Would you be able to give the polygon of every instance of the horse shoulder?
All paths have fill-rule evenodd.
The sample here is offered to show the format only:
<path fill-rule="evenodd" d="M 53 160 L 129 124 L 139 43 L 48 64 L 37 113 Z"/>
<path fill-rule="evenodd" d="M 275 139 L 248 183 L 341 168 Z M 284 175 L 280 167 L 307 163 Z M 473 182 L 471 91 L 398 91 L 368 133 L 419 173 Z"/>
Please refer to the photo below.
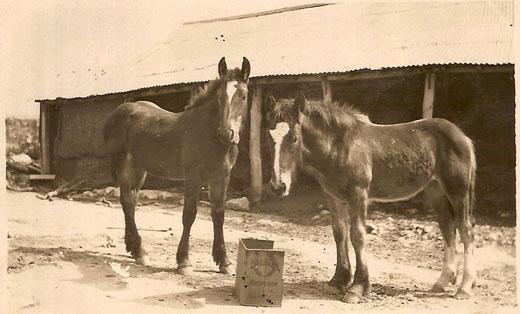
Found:
<path fill-rule="evenodd" d="M 338 189 L 342 190 L 344 188 L 351 185 L 367 187 L 372 178 L 371 165 L 371 149 L 369 141 L 363 130 L 359 129 L 356 133 L 345 136 L 339 141 L 334 142 L 331 152 L 333 153 L 330 160 L 331 164 L 325 177 L 329 181 L 329 185 L 333 184 L 338 185 Z"/>

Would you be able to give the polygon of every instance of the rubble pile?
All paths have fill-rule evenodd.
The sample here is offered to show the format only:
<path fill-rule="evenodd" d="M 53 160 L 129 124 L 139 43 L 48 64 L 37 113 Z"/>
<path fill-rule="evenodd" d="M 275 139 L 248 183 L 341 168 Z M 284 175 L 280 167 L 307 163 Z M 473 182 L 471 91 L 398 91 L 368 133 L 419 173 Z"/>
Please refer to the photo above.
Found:
<path fill-rule="evenodd" d="M 19 154 L 9 154 L 6 159 L 6 168 L 7 189 L 15 191 L 32 191 L 33 189 L 29 184 L 29 174 L 41 174 L 41 160 L 34 160 L 28 155 L 24 153 Z"/>

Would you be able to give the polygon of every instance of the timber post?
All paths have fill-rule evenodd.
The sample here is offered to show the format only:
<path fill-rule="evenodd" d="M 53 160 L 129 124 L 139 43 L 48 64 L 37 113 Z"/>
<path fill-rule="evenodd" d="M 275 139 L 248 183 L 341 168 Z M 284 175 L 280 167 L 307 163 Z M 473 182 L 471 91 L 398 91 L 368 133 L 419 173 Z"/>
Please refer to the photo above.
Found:
<path fill-rule="evenodd" d="M 428 73 L 425 75 L 424 92 L 422 108 L 422 119 L 431 119 L 433 116 L 433 112 L 435 95 L 435 91 L 436 75 L 433 73 Z M 424 192 L 422 192 L 423 197 L 422 206 L 423 210 L 428 211 L 432 209 L 432 205 L 424 196 Z"/>
<path fill-rule="evenodd" d="M 251 179 L 251 186 L 249 198 L 251 205 L 253 205 L 261 201 L 262 197 L 262 171 L 261 148 L 261 139 L 262 135 L 261 124 L 261 112 L 263 96 L 263 85 L 254 85 L 250 111 L 250 157 Z"/>
<path fill-rule="evenodd" d="M 51 163 L 50 140 L 50 136 L 49 129 L 50 131 L 49 120 L 49 110 L 50 112 L 49 104 L 41 101 L 40 106 L 40 137 L 41 149 L 40 147 L 42 164 L 41 167 L 41 174 L 51 174 Z"/>
<path fill-rule="evenodd" d="M 436 77 L 435 73 L 428 73 L 425 77 L 425 81 L 423 101 L 422 110 L 422 117 L 427 119 L 433 117 L 433 113 L 435 94 Z"/>
<path fill-rule="evenodd" d="M 326 76 L 323 76 L 321 79 L 323 95 L 323 99 L 324 103 L 328 103 L 332 102 L 332 93 L 331 86 L 330 82 Z"/>

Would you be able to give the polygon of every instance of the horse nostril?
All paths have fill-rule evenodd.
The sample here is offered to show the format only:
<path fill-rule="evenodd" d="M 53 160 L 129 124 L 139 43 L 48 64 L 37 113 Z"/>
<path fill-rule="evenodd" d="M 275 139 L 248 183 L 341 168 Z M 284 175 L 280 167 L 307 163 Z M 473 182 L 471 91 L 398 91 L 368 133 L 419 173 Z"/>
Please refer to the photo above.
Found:
<path fill-rule="evenodd" d="M 282 191 L 286 191 L 286 184 L 282 182 L 280 186 L 280 187 Z"/>

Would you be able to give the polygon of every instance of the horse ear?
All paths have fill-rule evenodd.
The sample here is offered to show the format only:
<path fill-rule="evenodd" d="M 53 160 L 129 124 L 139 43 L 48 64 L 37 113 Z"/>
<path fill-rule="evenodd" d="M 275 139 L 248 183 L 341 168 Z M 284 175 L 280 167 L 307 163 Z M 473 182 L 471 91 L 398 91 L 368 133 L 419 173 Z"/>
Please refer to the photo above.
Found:
<path fill-rule="evenodd" d="M 305 109 L 306 102 L 306 98 L 303 92 L 299 92 L 296 97 L 295 102 L 294 100 L 295 109 L 300 110 L 298 111 L 303 112 Z"/>
<path fill-rule="evenodd" d="M 250 64 L 249 60 L 245 57 L 243 57 L 242 70 L 242 80 L 245 82 L 247 82 L 250 74 Z"/>
<path fill-rule="evenodd" d="M 201 85 L 198 85 L 194 86 L 191 90 L 191 94 L 194 95 L 199 95 L 203 93 L 203 87 Z"/>
<path fill-rule="evenodd" d="M 275 107 L 276 103 L 276 99 L 275 98 L 272 94 L 268 96 L 266 100 L 266 106 L 267 112 L 273 111 Z"/>
<path fill-rule="evenodd" d="M 218 70 L 219 76 L 220 78 L 224 78 L 227 74 L 227 65 L 225 59 L 225 57 L 222 57 L 219 62 L 218 65 Z"/>

